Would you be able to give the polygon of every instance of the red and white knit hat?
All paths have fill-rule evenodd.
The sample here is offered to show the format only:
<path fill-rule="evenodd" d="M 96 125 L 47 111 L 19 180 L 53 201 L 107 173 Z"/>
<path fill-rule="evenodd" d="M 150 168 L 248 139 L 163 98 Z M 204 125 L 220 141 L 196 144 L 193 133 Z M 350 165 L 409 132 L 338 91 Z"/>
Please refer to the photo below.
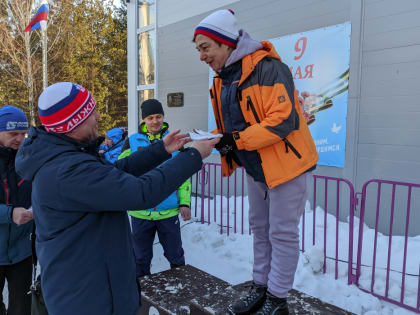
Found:
<path fill-rule="evenodd" d="M 59 82 L 48 87 L 43 91 L 38 100 L 38 114 L 42 124 L 48 132 L 65 133 L 69 132 L 75 128 L 88 118 L 95 108 L 96 104 L 94 99 L 88 90 L 77 84 L 69 82 Z"/>
<path fill-rule="evenodd" d="M 236 19 L 232 10 L 226 9 L 216 11 L 205 18 L 199 23 L 195 30 L 194 34 L 194 38 L 199 34 L 204 35 L 220 43 L 225 44 L 235 49 L 238 40 L 239 34 L 239 30 L 237 26 Z"/>

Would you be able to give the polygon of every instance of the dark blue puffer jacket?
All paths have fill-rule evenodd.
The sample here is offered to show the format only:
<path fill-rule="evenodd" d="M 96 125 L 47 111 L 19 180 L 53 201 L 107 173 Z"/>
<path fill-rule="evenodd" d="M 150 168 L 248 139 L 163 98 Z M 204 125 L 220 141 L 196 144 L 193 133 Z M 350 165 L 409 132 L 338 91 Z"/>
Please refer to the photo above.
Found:
<path fill-rule="evenodd" d="M 0 265 L 9 265 L 17 263 L 27 258 L 32 255 L 31 244 L 29 237 L 33 229 L 33 220 L 23 225 L 16 225 L 12 219 L 12 211 L 13 207 L 23 207 L 27 209 L 31 206 L 31 182 L 25 181 L 19 177 L 15 170 L 14 166 L 16 151 L 10 148 L 0 147 L 0 174 L 1 178 L 0 189 Z"/>
<path fill-rule="evenodd" d="M 127 210 L 150 208 L 166 198 L 189 177 L 201 168 L 202 160 L 198 151 L 194 149 L 186 150 L 157 168 L 153 169 L 171 156 L 165 151 L 162 140 L 113 164 L 97 156 L 98 143 L 81 144 L 64 135 L 46 132 L 43 128 L 30 128 L 29 137 L 24 142 L 16 157 L 16 171 L 26 179 L 33 181 L 32 203 L 37 231 L 37 242 L 36 246 L 42 271 L 42 287 L 47 307 L 50 315 L 112 315 L 136 315 L 139 307 L 139 299 L 135 276 L 135 266 Z"/>

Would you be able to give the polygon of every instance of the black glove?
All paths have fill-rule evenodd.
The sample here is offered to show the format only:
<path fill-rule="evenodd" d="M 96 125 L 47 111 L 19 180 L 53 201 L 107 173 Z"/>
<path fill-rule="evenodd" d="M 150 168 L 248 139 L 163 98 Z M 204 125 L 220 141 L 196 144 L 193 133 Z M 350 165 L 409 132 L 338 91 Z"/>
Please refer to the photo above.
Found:
<path fill-rule="evenodd" d="M 224 133 L 222 138 L 221 139 L 215 146 L 216 149 L 220 152 L 221 156 L 224 156 L 230 152 L 231 152 L 237 149 L 237 147 L 234 139 L 232 133 Z"/>

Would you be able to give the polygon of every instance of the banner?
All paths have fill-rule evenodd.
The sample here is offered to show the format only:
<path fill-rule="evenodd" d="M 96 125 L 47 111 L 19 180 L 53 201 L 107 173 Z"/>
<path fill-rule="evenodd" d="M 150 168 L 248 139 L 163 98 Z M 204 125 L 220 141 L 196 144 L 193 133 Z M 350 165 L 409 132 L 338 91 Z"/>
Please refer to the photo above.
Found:
<path fill-rule="evenodd" d="M 273 44 L 284 63 L 288 65 L 292 73 L 296 88 L 299 92 L 300 100 L 320 157 L 318 164 L 339 167 L 345 167 L 346 123 L 348 96 L 349 69 L 350 57 L 350 45 L 351 23 L 345 23 L 333 26 L 281 37 L 270 40 Z"/>
<path fill-rule="evenodd" d="M 350 45 L 351 23 L 346 23 L 277 38 L 270 40 L 284 63 L 288 65 L 293 76 L 296 88 L 299 94 L 299 100 L 319 154 L 319 165 L 345 167 L 346 123 L 348 96 L 349 70 L 350 56 Z M 208 124 L 209 130 L 214 130 L 215 124 L 213 112 L 209 98 L 209 115 Z M 210 87 L 214 73 L 210 68 L 209 81 Z"/>

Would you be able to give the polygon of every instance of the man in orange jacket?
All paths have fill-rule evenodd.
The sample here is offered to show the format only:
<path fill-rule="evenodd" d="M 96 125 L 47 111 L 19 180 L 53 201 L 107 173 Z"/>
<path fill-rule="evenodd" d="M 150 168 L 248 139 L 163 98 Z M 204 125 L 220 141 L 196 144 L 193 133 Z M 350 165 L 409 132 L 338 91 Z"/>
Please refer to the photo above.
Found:
<path fill-rule="evenodd" d="M 288 314 L 287 295 L 292 286 L 299 256 L 299 221 L 304 210 L 307 194 L 307 174 L 316 167 L 318 155 L 298 101 L 298 97 L 289 67 L 283 63 L 271 43 L 254 41 L 244 30 L 238 30 L 233 10 L 218 10 L 202 20 L 195 29 L 193 40 L 200 55 L 200 60 L 206 63 L 217 73 L 210 91 L 217 127 L 215 132 L 223 133 L 223 137 L 216 147 L 221 155 L 223 176 L 230 176 L 238 166 L 243 166 L 247 173 L 250 226 L 254 234 L 254 252 L 253 285 L 247 297 L 231 305 L 230 312 L 236 314 Z"/>

